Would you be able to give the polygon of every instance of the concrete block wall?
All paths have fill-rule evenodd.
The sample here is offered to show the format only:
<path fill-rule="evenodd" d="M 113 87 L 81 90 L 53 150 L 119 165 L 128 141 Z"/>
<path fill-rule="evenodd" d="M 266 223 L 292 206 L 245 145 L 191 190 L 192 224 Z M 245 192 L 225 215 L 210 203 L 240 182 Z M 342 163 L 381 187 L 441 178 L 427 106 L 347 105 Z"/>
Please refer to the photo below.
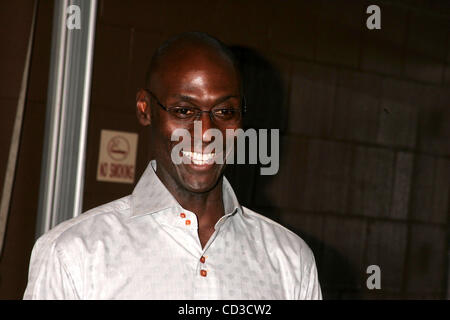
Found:
<path fill-rule="evenodd" d="M 229 170 L 229 176 L 243 204 L 282 223 L 306 239 L 315 253 L 325 298 L 444 298 L 446 294 L 450 168 L 450 37 L 450 7 L 446 2 L 376 1 L 224 1 L 109 1 L 100 1 L 96 40 L 84 208 L 88 209 L 131 192 L 133 186 L 103 183 L 95 181 L 100 130 L 108 129 L 139 132 L 138 175 L 143 171 L 151 153 L 148 136 L 135 120 L 134 102 L 136 90 L 142 86 L 149 60 L 155 48 L 169 36 L 185 31 L 205 31 L 234 46 L 247 63 L 246 76 L 249 99 L 249 126 L 281 129 L 281 156 L 279 173 L 275 176 L 261 176 L 255 166 Z M 382 30 L 368 30 L 365 26 L 367 15 L 365 11 L 369 4 L 379 4 L 382 14 Z M 380 265 L 382 290 L 368 290 L 366 268 L 372 264 Z"/>
<path fill-rule="evenodd" d="M 255 1 L 134 1 L 104 0 L 99 2 L 89 129 L 84 206 L 85 210 L 130 193 L 134 185 L 104 183 L 95 181 L 101 128 L 139 132 L 137 175 L 141 174 L 151 156 L 150 138 L 135 120 L 134 102 L 136 90 L 142 86 L 150 57 L 159 44 L 173 34 L 194 30 L 205 31 L 232 45 L 244 62 L 250 110 L 246 125 L 258 128 L 279 128 L 281 132 L 280 172 L 275 176 L 260 176 L 257 166 L 230 168 L 227 174 L 243 204 L 282 223 L 305 239 L 315 253 L 325 298 L 445 298 L 449 276 L 447 259 L 448 243 L 450 132 L 450 44 L 449 29 L 450 5 L 443 1 L 376 1 L 382 12 L 382 30 L 372 31 L 365 28 L 365 9 L 373 1 Z M 33 243 L 38 201 L 39 176 L 42 145 L 51 41 L 52 1 L 40 1 L 24 124 L 4 252 L 0 259 L 0 298 L 20 298 L 25 288 L 29 257 Z M 3 74 L 0 89 L 0 144 L 3 150 L 8 150 L 22 72 L 33 2 L 15 1 L 5 6 L 1 13 L 1 59 Z M 366 266 L 378 264 L 382 271 L 382 290 L 370 291 L 365 288 Z M 5 174 L 7 151 L 0 162 L 0 178 Z"/>

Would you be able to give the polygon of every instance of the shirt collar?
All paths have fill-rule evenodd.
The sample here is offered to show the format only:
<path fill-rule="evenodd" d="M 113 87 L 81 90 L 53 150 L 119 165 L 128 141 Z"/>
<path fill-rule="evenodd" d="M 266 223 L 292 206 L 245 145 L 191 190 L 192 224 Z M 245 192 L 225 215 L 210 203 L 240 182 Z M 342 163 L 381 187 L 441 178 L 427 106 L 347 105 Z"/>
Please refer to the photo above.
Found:
<path fill-rule="evenodd" d="M 177 207 L 181 209 L 182 207 L 164 185 L 156 174 L 157 165 L 156 160 L 151 160 L 149 164 L 137 184 L 131 196 L 132 210 L 132 217 L 155 213 L 170 208 Z M 227 179 L 223 176 L 223 196 L 225 215 L 230 215 L 236 212 L 243 214 L 243 211 L 231 186 Z"/>

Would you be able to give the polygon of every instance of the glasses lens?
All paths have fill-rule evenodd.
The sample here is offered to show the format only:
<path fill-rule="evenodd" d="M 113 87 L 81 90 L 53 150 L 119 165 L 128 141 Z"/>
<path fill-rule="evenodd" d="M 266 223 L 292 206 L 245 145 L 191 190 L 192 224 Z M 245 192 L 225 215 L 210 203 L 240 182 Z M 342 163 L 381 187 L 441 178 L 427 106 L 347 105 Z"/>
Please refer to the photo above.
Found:
<path fill-rule="evenodd" d="M 174 108 L 170 108 L 167 110 L 171 113 L 170 114 L 179 119 L 184 119 L 188 120 L 192 118 L 196 115 L 196 111 L 194 108 L 188 107 L 172 107 Z"/>
<path fill-rule="evenodd" d="M 212 110 L 212 114 L 214 121 L 221 123 L 234 123 L 239 121 L 241 117 L 241 113 L 240 109 L 230 108 L 220 108 Z M 197 118 L 201 115 L 202 111 L 192 107 L 186 107 L 173 107 L 168 109 L 168 111 L 173 117 L 181 120 L 192 121 Z"/>
<path fill-rule="evenodd" d="M 222 108 L 214 110 L 213 111 L 213 115 L 216 120 L 222 122 L 235 122 L 239 121 L 241 113 L 239 109 L 229 108 Z"/>

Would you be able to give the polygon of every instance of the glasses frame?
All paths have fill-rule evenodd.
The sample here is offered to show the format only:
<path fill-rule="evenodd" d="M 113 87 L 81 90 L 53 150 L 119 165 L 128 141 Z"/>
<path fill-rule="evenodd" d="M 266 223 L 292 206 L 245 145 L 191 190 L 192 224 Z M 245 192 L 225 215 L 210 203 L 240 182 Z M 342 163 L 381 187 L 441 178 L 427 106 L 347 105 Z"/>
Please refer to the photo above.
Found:
<path fill-rule="evenodd" d="M 208 113 L 211 120 L 211 121 L 215 122 L 217 121 L 214 116 L 213 111 L 214 110 L 205 111 L 201 110 L 198 108 L 192 108 L 196 110 L 196 112 L 193 118 L 192 122 L 200 118 L 203 113 Z M 162 104 L 159 100 L 154 93 L 147 89 L 143 89 L 149 93 L 159 106 L 165 111 L 170 113 L 169 109 L 173 108 L 177 108 L 175 107 L 167 107 Z M 235 110 L 241 113 L 241 120 L 247 109 L 245 96 L 244 94 L 243 99 L 242 98 L 243 103 L 240 108 L 237 109 L 233 108 L 233 110 Z M 183 121 L 183 119 L 179 119 L 177 120 Z M 191 122 L 191 119 L 189 119 L 188 122 Z"/>

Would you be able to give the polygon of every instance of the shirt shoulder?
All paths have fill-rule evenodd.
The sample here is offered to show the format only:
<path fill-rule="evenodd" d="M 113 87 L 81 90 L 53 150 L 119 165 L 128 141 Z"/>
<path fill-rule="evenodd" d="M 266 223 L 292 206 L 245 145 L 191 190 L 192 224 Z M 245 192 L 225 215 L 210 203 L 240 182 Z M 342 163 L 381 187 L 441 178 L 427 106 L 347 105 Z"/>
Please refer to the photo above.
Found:
<path fill-rule="evenodd" d="M 245 227 L 253 237 L 252 242 L 260 246 L 255 249 L 266 253 L 271 265 L 284 274 L 288 281 L 287 287 L 289 287 L 290 297 L 294 299 L 322 299 L 322 297 L 316 264 L 313 252 L 302 238 L 290 230 L 278 223 L 266 217 L 247 208 L 243 208 L 244 214 Z"/>
<path fill-rule="evenodd" d="M 122 221 L 128 217 L 131 211 L 130 196 L 126 196 L 94 208 L 87 211 L 76 217 L 60 223 L 40 237 L 38 240 L 41 244 L 55 244 L 62 243 L 74 237 L 87 237 L 90 235 L 96 234 L 103 229 L 109 230 L 112 224 L 122 224 Z"/>
<path fill-rule="evenodd" d="M 295 233 L 279 223 L 263 215 L 242 206 L 244 212 L 244 216 L 247 217 L 249 223 L 252 227 L 257 229 L 254 233 L 261 239 L 254 239 L 263 241 L 265 245 L 269 247 L 268 250 L 277 251 L 281 251 L 288 255 L 292 255 L 292 254 L 300 256 L 303 265 L 309 265 L 307 266 L 315 265 L 315 261 L 313 252 L 306 242 L 299 236 Z"/>
<path fill-rule="evenodd" d="M 34 245 L 31 257 L 27 287 L 23 299 L 78 299 L 83 291 L 82 281 L 83 277 L 83 257 L 101 240 L 108 239 L 112 228 L 117 229 L 124 225 L 123 221 L 129 215 L 130 209 L 129 195 L 90 210 L 76 217 L 58 224 L 39 238 Z"/>

